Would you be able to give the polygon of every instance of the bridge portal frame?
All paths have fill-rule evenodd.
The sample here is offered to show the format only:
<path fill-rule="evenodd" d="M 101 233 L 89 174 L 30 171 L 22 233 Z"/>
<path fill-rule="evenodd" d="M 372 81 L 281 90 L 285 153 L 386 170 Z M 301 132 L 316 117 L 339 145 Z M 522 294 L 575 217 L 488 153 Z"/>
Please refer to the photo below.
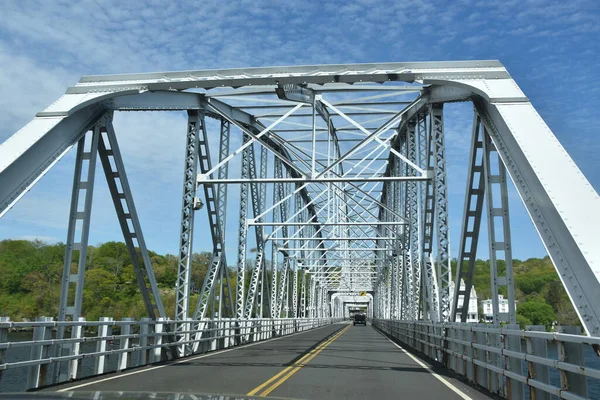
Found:
<path fill-rule="evenodd" d="M 328 164 L 320 172 L 311 166 L 311 173 L 307 175 L 292 162 L 290 152 L 299 150 L 278 147 L 270 126 L 261 125 L 258 117 L 221 100 L 242 94 L 276 93 L 297 104 L 278 118 L 282 121 L 305 105 L 312 108 L 313 120 L 334 113 L 351 123 L 347 130 L 356 129 L 367 136 L 361 143 L 382 141 L 381 133 L 414 119 L 427 106 L 446 102 L 472 101 L 538 232 L 588 334 L 600 337 L 600 300 L 596 294 L 600 288 L 600 250 L 595 242 L 595 227 L 600 225 L 600 213 L 592 211 L 600 209 L 600 198 L 503 66 L 497 61 L 462 61 L 458 62 L 429 62 L 327 65 L 174 72 L 83 77 L 80 82 L 0 146 L 0 216 L 4 215 L 34 184 L 108 112 L 144 110 L 202 110 L 206 116 L 230 122 L 263 146 L 269 148 L 286 167 L 298 187 L 299 180 L 351 180 L 355 177 L 340 175 L 339 167 L 358 153 L 361 146 L 328 158 Z M 367 129 L 320 95 L 328 91 L 347 92 L 361 90 L 361 84 L 399 81 L 422 83 L 419 96 L 386 124 L 374 130 Z M 421 284 L 431 299 L 439 292 L 440 311 L 434 311 L 442 321 L 449 318 L 445 270 L 438 265 L 438 287 L 428 287 L 424 279 Z M 234 152 L 197 178 L 203 186 L 229 182 L 223 180 L 210 182 L 210 177 Z M 390 152 L 405 163 L 413 163 L 393 147 Z M 311 202 L 308 192 L 300 185 L 305 204 Z M 431 179 L 429 173 L 416 166 L 422 178 Z M 324 288 L 328 278 L 320 278 L 318 286 Z M 315 164 L 320 155 L 313 151 L 311 162 Z M 307 222 L 319 223 L 314 212 Z M 218 96 L 209 94 L 214 88 L 220 88 Z M 371 176 L 384 181 L 386 177 L 375 174 Z M 379 276 L 371 282 L 387 282 Z M 314 123 L 312 142 L 316 143 Z M 402 181 L 393 175 L 389 181 Z M 399 87 L 391 90 L 415 90 Z M 429 273 L 425 267 L 423 277 Z M 321 232 L 316 224 L 314 231 Z"/>

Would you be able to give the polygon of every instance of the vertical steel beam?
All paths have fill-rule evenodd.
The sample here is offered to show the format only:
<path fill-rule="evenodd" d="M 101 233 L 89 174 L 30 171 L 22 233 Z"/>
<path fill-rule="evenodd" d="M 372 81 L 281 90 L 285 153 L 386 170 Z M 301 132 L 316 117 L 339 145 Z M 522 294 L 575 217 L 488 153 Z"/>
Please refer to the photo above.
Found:
<path fill-rule="evenodd" d="M 196 321 L 205 319 L 209 302 L 215 291 L 217 277 L 222 267 L 223 273 L 228 290 L 230 304 L 233 304 L 231 287 L 229 281 L 225 251 L 223 229 L 216 196 L 216 191 L 214 185 L 208 181 L 202 184 L 206 203 L 206 207 L 213 244 L 213 252 L 207 273 L 198 299 L 193 317 Z M 212 164 L 210 154 L 210 150 L 204 114 L 200 113 L 198 118 L 199 148 L 199 162 L 201 173 L 205 175 L 212 170 Z M 197 333 L 195 338 L 200 340 L 202 333 L 203 321 L 196 328 Z M 196 345 L 194 351 L 198 349 Z"/>
<path fill-rule="evenodd" d="M 315 318 L 316 316 L 316 311 L 315 307 L 316 301 L 315 297 L 316 295 L 316 280 L 314 276 L 309 276 L 309 318 Z"/>
<path fill-rule="evenodd" d="M 433 139 L 433 134 L 431 126 L 431 118 L 428 118 L 427 128 L 426 132 L 421 132 L 420 144 L 422 160 L 423 164 L 427 169 L 430 179 L 428 179 L 422 187 L 421 198 L 422 202 L 421 207 L 421 251 L 423 263 L 423 270 L 424 276 L 423 286 L 425 290 L 427 299 L 424 303 L 425 308 L 424 317 L 435 322 L 439 322 L 439 295 L 435 267 L 433 260 L 433 231 L 435 215 L 434 213 L 435 207 L 435 191 L 433 179 L 434 160 Z"/>
<path fill-rule="evenodd" d="M 262 280 L 264 276 L 264 253 L 265 249 L 262 226 L 256 225 L 254 226 L 256 237 L 256 249 L 257 253 L 255 263 L 250 280 L 244 313 L 244 318 L 250 318 L 255 304 L 255 299 L 258 291 L 259 281 L 261 286 L 260 303 L 260 309 L 262 310 L 263 305 L 264 282 Z M 249 146 L 249 170 L 250 190 L 254 216 L 258 222 L 262 222 L 262 218 L 256 218 L 261 215 L 264 208 L 264 197 L 261 197 L 263 190 L 266 186 L 265 184 L 259 184 L 252 182 L 256 177 L 256 166 L 254 152 L 254 146 Z M 261 149 L 260 172 L 261 178 L 265 178 L 267 173 L 266 168 L 267 156 L 262 157 L 263 154 Z M 259 313 L 262 317 L 262 311 Z"/>
<path fill-rule="evenodd" d="M 71 199 L 67 237 L 61 285 L 61 294 L 59 306 L 59 321 L 66 321 L 68 316 L 73 321 L 77 321 L 81 314 L 82 303 L 88 244 L 94 184 L 101 125 L 106 117 L 105 115 L 92 129 L 92 135 L 84 135 L 78 142 Z M 72 363 L 59 363 L 55 369 L 53 376 L 54 382 L 65 381 L 72 373 Z M 56 355 L 66 356 L 72 354 L 73 345 L 67 344 L 56 347 Z M 57 332 L 57 339 L 63 339 L 65 331 L 64 326 L 59 326 Z M 69 305 L 71 286 L 75 283 L 73 302 Z M 79 251 L 77 266 L 73 265 L 74 251 Z M 87 136 L 90 140 L 90 148 L 86 151 L 85 146 Z M 83 210 L 80 209 L 80 199 L 83 195 Z M 79 241 L 75 238 L 79 229 Z M 84 166 L 87 166 L 87 173 L 84 174 Z M 74 329 L 72 335 L 76 333 Z"/>
<path fill-rule="evenodd" d="M 197 204 L 196 191 L 196 182 L 199 144 L 198 121 L 199 116 L 197 110 L 189 110 L 188 115 L 184 164 L 184 174 L 181 219 L 181 223 L 178 258 L 178 270 L 176 288 L 175 321 L 182 321 L 188 320 L 189 316 L 189 302 L 191 279 L 193 229 L 194 219 L 195 203 Z M 176 323 L 176 332 L 189 331 L 189 326 L 184 323 Z M 189 333 L 179 336 L 178 340 L 183 341 L 189 341 Z M 179 351 L 182 355 L 185 349 L 181 347 Z"/>
<path fill-rule="evenodd" d="M 81 307 L 87 257 L 87 251 L 96 165 L 98 144 L 100 136 L 101 122 L 98 122 L 92 129 L 92 134 L 83 136 L 78 142 L 72 193 L 63 271 L 61 285 L 61 295 L 59 307 L 59 321 L 65 321 L 67 316 L 76 321 L 81 314 Z M 73 303 L 69 305 L 69 294 L 72 282 L 75 284 L 75 295 L 73 299 Z M 77 269 L 72 264 L 73 256 L 75 251 L 79 251 Z M 89 151 L 85 151 L 85 142 L 89 136 L 91 144 Z M 65 328 L 59 327 L 58 333 L 61 339 Z M 83 208 L 81 211 L 79 198 L 83 196 Z M 84 165 L 87 165 L 87 173 L 83 177 Z M 74 237 L 79 229 L 79 241 Z M 79 221 L 82 226 L 77 226 Z"/>
<path fill-rule="evenodd" d="M 401 235 L 400 228 L 394 227 L 395 237 L 397 238 L 394 242 L 394 249 L 391 253 L 387 251 L 384 252 L 386 258 L 385 262 L 388 267 L 390 276 L 389 283 L 390 318 L 396 319 L 401 317 L 400 310 L 398 309 L 399 299 L 402 294 L 402 287 L 399 277 L 402 271 L 398 270 L 402 267 L 396 261 L 402 248 L 401 241 Z M 385 205 L 396 212 L 399 208 L 400 186 L 398 182 L 390 182 L 389 189 L 386 193 Z M 392 177 L 398 175 L 400 168 L 400 159 L 394 158 L 391 170 Z M 392 214 L 386 209 L 383 214 L 385 222 L 391 222 L 393 218 Z"/>
<path fill-rule="evenodd" d="M 437 272 L 440 310 L 439 311 L 439 317 L 442 322 L 446 322 L 450 314 L 450 286 L 451 276 L 449 237 L 447 189 L 445 151 L 443 117 L 443 104 L 433 104 L 430 113 L 431 123 L 430 128 L 432 132 L 435 159 L 434 166 L 435 212 L 437 255 Z"/>
<path fill-rule="evenodd" d="M 417 185 L 417 181 L 406 181 L 406 206 L 409 219 L 409 224 L 403 226 L 408 230 L 406 242 L 407 246 L 406 255 L 407 253 L 409 267 L 411 271 L 412 285 L 412 294 L 408 301 L 411 313 L 410 314 L 412 319 L 419 319 L 419 313 L 420 287 L 421 276 L 421 272 L 419 260 L 419 223 L 418 208 Z M 418 164 L 417 155 L 417 134 L 416 130 L 417 120 L 412 120 L 408 122 L 407 131 L 407 158 L 413 163 Z M 416 172 L 414 168 L 408 167 L 406 172 L 407 176 L 416 176 Z"/>
<path fill-rule="evenodd" d="M 240 183 L 239 227 L 238 248 L 237 271 L 236 311 L 236 317 L 240 319 L 244 318 L 245 304 L 245 284 L 246 262 L 246 248 L 248 224 L 247 223 L 248 209 L 248 182 Z M 249 167 L 250 146 L 243 150 L 242 154 L 241 173 L 241 179 L 246 181 L 249 177 Z M 248 135 L 244 134 L 244 145 L 250 138 Z"/>
<path fill-rule="evenodd" d="M 414 297 L 417 291 L 415 287 L 414 269 L 410 252 L 412 226 L 408 225 L 402 225 L 402 247 L 401 251 L 403 279 L 404 292 L 404 307 L 405 315 L 402 319 L 415 319 L 415 311 L 418 307 Z M 408 157 L 411 150 L 410 141 L 414 137 L 415 125 L 411 120 L 402 132 L 401 152 L 412 162 Z M 400 212 L 404 219 L 411 223 L 410 195 L 408 182 L 399 182 L 402 186 L 402 202 Z M 414 173 L 414 169 L 407 163 L 403 163 L 400 175 L 409 176 Z"/>
<path fill-rule="evenodd" d="M 458 261 L 452 305 L 452 311 L 450 321 L 454 322 L 459 316 L 462 323 L 467 321 L 468 308 L 473 280 L 482 215 L 485 190 L 484 181 L 484 168 L 483 145 L 481 127 L 481 121 L 479 115 L 475 112 L 474 117 L 470 156 L 467 178 L 467 184 L 461 234 L 459 244 Z M 461 290 L 461 278 L 465 284 L 465 288 Z M 459 305 L 459 296 L 463 296 L 462 305 Z"/>
<path fill-rule="evenodd" d="M 221 268 L 219 275 L 218 284 L 219 291 L 217 296 L 213 299 L 213 304 L 218 301 L 218 313 L 220 319 L 223 314 L 223 304 L 226 304 L 231 316 L 233 313 L 232 295 L 229 281 L 225 275 L 225 269 Z M 225 244 L 225 236 L 227 209 L 227 198 L 228 186 L 225 184 L 218 184 L 217 189 L 217 204 L 222 236 L 221 239 Z M 219 163 L 229 156 L 230 143 L 231 123 L 225 119 L 221 119 L 220 124 Z M 218 175 L 219 179 L 227 179 L 229 167 L 229 163 L 223 163 L 218 170 Z M 228 290 L 228 296 L 224 297 L 224 285 L 226 285 Z"/>
<path fill-rule="evenodd" d="M 508 193 L 506 177 L 506 169 L 485 127 L 483 131 L 484 175 L 487 205 L 487 218 L 490 260 L 491 287 L 493 318 L 493 324 L 498 327 L 500 323 L 499 300 L 499 287 L 503 286 L 507 287 L 508 307 L 508 324 L 516 324 L 516 317 L 512 254 L 510 235 L 508 200 Z M 505 265 L 504 275 L 500 271 L 497 264 L 500 253 L 504 253 Z M 497 218 L 502 218 L 502 233 L 500 238 L 496 229 Z M 497 172 L 493 171 L 495 166 L 497 166 Z M 492 166 L 492 161 L 495 157 L 495 162 Z M 495 204 L 499 201 L 499 207 Z"/>
<path fill-rule="evenodd" d="M 306 291 L 307 279 L 307 275 L 305 271 L 302 271 L 302 276 L 301 297 L 301 315 L 300 313 L 301 318 L 305 318 L 307 317 L 306 308 L 306 295 L 307 289 Z"/>
<path fill-rule="evenodd" d="M 288 278 L 289 262 L 289 258 L 286 256 L 284 259 L 282 271 L 280 280 L 279 285 L 280 288 L 278 292 L 276 314 L 278 317 L 282 314 L 284 300 L 286 293 L 287 295 Z"/>
<path fill-rule="evenodd" d="M 272 263 L 271 267 L 272 271 L 271 281 L 270 310 L 271 318 L 279 318 L 280 316 L 277 310 L 278 308 L 277 300 L 278 286 L 278 269 L 277 262 L 279 254 L 278 250 L 276 246 L 276 241 L 272 240 Z M 276 158 L 274 158 L 274 165 L 273 167 L 274 179 L 282 179 L 280 161 Z M 278 183 L 273 183 L 273 206 L 281 200 L 278 185 Z M 279 221 L 284 221 L 278 217 L 281 208 L 275 207 L 272 212 L 272 219 L 275 224 Z M 273 230 L 276 229 L 274 225 Z"/>

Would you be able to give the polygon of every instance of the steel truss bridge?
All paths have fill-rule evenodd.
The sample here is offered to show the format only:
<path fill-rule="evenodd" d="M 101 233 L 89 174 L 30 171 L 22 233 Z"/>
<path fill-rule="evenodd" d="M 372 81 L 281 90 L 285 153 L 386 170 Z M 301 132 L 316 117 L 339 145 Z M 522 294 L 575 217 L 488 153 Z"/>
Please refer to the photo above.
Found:
<path fill-rule="evenodd" d="M 502 64 L 496 61 L 463 61 L 296 66 L 93 76 L 87 76 L 0 146 L 0 218 L 73 147 L 76 155 L 58 320 L 44 319 L 34 323 L 38 337 L 29 344 L 39 351 L 30 363 L 30 388 L 77 378 L 82 326 L 99 326 L 96 372 L 103 373 L 109 327 L 121 327 L 120 370 L 126 368 L 130 329 L 139 329 L 141 346 L 154 352 L 145 362 L 184 357 L 204 351 L 261 340 L 341 321 L 351 308 L 364 307 L 373 326 L 408 347 L 414 348 L 491 391 L 512 398 L 521 398 L 524 388 L 536 392 L 539 399 L 551 393 L 563 398 L 586 398 L 586 378 L 600 378 L 599 370 L 584 367 L 581 347 L 600 345 L 600 249 L 596 227 L 600 225 L 600 198 Z M 175 319 L 169 320 L 159 292 L 113 124 L 113 112 L 187 112 L 187 126 L 173 127 L 185 133 L 185 146 Z M 100 160 L 149 319 L 142 321 L 85 321 L 82 300 L 97 162 Z M 587 336 L 520 331 L 516 319 L 507 181 L 511 178 L 574 306 Z M 468 169 L 465 200 L 457 252 L 450 251 L 444 109 L 445 103 L 472 102 L 473 116 L 470 146 L 464 150 Z M 476 256 L 489 257 L 494 321 L 486 326 L 466 324 Z M 196 229 L 211 235 L 212 257 L 196 303 L 191 305 L 193 237 Z M 548 383 L 548 366 L 539 346 L 558 339 L 571 357 L 562 359 L 560 388 Z M 498 293 L 508 293 L 508 325 L 501 326 Z M 240 230 L 234 244 L 225 233 L 226 221 L 233 219 Z M 477 254 L 479 241 L 488 241 L 489 255 Z M 194 225 L 198 213 L 206 213 L 208 226 Z M 0 324 L 0 343 L 3 330 L 20 324 L 6 320 Z M 239 185 L 239 199 L 227 195 L 232 185 Z M 530 372 L 516 371 L 524 359 L 531 364 Z M 40 371 L 52 364 L 54 368 L 48 377 L 40 378 Z M 50 327 L 57 328 L 56 341 L 46 338 Z M 15 367 L 0 357 L 0 370 Z M 459 262 L 453 276 L 450 261 L 455 256 Z M 527 351 L 521 351 L 521 343 L 515 335 L 527 341 Z M 225 248 L 238 249 L 233 261 Z M 483 218 L 487 220 L 487 232 L 480 229 Z M 11 346 L 0 344 L 0 353 Z M 533 362 L 526 354 L 539 356 Z"/>

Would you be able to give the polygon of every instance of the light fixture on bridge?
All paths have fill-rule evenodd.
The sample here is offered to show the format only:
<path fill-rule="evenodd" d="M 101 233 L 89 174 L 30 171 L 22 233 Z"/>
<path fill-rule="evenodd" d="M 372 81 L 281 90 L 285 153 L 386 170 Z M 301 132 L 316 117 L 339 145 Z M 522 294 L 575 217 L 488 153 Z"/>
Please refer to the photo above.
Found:
<path fill-rule="evenodd" d="M 278 86 L 275 90 L 278 97 L 283 100 L 287 100 L 291 101 L 300 102 L 308 104 L 313 104 L 314 100 L 314 92 L 305 85 L 291 84 L 283 84 L 285 85 L 278 84 Z"/>
<path fill-rule="evenodd" d="M 199 197 L 194 197 L 193 204 L 193 209 L 197 211 L 203 208 L 204 204 Z"/>

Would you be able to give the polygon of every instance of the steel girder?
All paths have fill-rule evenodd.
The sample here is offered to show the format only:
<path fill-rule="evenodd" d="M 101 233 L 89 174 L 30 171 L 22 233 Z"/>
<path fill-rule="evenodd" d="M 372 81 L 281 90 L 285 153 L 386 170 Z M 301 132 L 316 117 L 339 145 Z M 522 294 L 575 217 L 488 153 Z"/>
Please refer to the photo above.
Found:
<path fill-rule="evenodd" d="M 234 315 L 232 297 L 231 287 L 228 275 L 225 273 L 225 269 L 221 268 L 218 282 L 219 294 L 218 298 L 213 301 L 213 307 L 216 301 L 219 306 L 218 313 L 220 319 L 223 314 L 223 303 L 227 304 L 230 315 Z M 219 164 L 229 155 L 230 147 L 231 123 L 224 119 L 220 119 Z M 217 205 L 219 210 L 220 224 L 222 227 L 226 227 L 227 205 L 227 198 L 228 189 L 226 184 L 219 184 L 217 187 Z M 219 168 L 218 173 L 219 179 L 227 179 L 229 174 L 229 165 L 226 163 Z M 226 284 L 229 296 L 225 297 L 222 295 L 223 289 Z M 225 233 L 223 228 L 221 233 L 223 242 L 225 241 Z"/>
<path fill-rule="evenodd" d="M 411 288 L 409 295 L 406 300 L 407 308 L 409 311 L 410 319 L 418 319 L 420 297 L 421 273 L 419 261 L 419 219 L 418 212 L 417 181 L 406 181 L 406 213 L 409 224 L 404 226 L 407 231 L 405 240 L 406 246 L 405 252 L 407 259 L 407 270 L 410 270 Z M 417 156 L 417 146 L 416 128 L 417 122 L 415 118 L 409 123 L 406 131 L 407 137 L 406 143 L 407 149 L 407 158 L 414 163 L 418 163 Z M 413 168 L 407 167 L 406 172 L 406 176 L 415 176 L 416 172 Z"/>
<path fill-rule="evenodd" d="M 67 238 L 65 249 L 64 266 L 62 277 L 62 284 L 59 308 L 59 320 L 64 321 L 68 315 L 74 321 L 78 319 L 81 314 L 81 307 L 87 258 L 87 252 L 93 193 L 95 178 L 95 172 L 101 126 L 100 122 L 93 127 L 92 135 L 84 136 L 78 141 L 73 185 L 69 218 Z M 71 282 L 75 284 L 75 294 L 73 298 L 73 304 L 69 307 L 69 291 Z M 79 241 L 75 239 L 77 220 L 82 221 Z M 76 268 L 72 265 L 74 251 L 79 251 L 79 256 Z M 79 200 L 83 190 L 83 210 L 79 209 Z M 89 150 L 85 151 L 87 137 L 91 140 Z M 84 163 L 87 163 L 87 174 L 83 177 Z M 63 330 L 59 328 L 59 336 Z"/>
<path fill-rule="evenodd" d="M 508 303 L 508 324 L 517 324 L 516 315 L 515 290 L 514 291 L 512 249 L 509 218 L 508 197 L 506 170 L 485 127 L 482 130 L 483 140 L 483 170 L 486 194 L 488 235 L 490 258 L 491 291 L 492 299 L 493 324 L 500 327 L 499 294 L 501 285 L 506 288 Z M 504 275 L 498 267 L 497 260 L 504 253 L 505 263 Z M 501 235 L 497 234 L 496 225 L 501 218 Z M 492 163 L 494 157 L 497 164 L 497 172 L 495 172 Z M 493 199 L 499 197 L 500 201 L 499 207 L 495 205 L 496 201 Z"/>
<path fill-rule="evenodd" d="M 189 317 L 189 300 L 191 285 L 192 251 L 194 215 L 196 196 L 196 180 L 198 160 L 199 144 L 199 114 L 196 110 L 188 112 L 188 120 L 184 164 L 184 178 L 182 202 L 181 223 L 181 229 L 179 245 L 178 262 L 178 270 L 176 286 L 176 304 L 175 317 L 176 321 L 186 321 Z M 176 332 L 185 332 L 191 330 L 187 323 L 178 323 L 176 327 Z M 180 336 L 180 340 L 185 342 L 189 341 L 189 332 Z M 183 354 L 184 350 L 182 347 L 179 351 Z"/>
<path fill-rule="evenodd" d="M 423 318 L 431 320 L 435 322 L 439 320 L 439 297 L 437 276 L 433 259 L 434 212 L 435 202 L 434 204 L 435 192 L 433 180 L 429 180 L 422 186 L 421 198 L 422 202 L 420 208 L 422 217 L 421 220 L 421 251 L 423 262 L 423 269 L 424 279 L 422 285 L 426 294 L 426 301 L 423 303 L 424 307 Z M 427 170 L 433 176 L 434 155 L 432 135 L 432 130 L 429 123 L 427 126 L 427 131 L 423 132 L 421 144 L 421 155 L 425 157 L 420 159 Z"/>
<path fill-rule="evenodd" d="M 58 317 L 60 321 L 66 321 L 68 316 L 73 321 L 77 321 L 81 314 L 85 273 L 87 262 L 87 253 L 92 201 L 95 178 L 95 172 L 101 124 L 97 123 L 92 129 L 92 135 L 85 135 L 78 140 L 73 184 L 69 217 L 68 229 L 61 285 L 61 293 Z M 54 381 L 65 381 L 73 376 L 78 367 L 78 361 L 66 364 L 62 362 L 55 370 Z M 55 356 L 67 356 L 71 354 L 73 348 L 68 345 L 62 345 L 56 352 Z M 57 328 L 57 339 L 63 339 L 66 330 L 62 325 Z M 82 221 L 79 241 L 75 241 L 77 220 Z M 70 293 L 70 287 L 73 282 L 75 285 L 72 305 L 69 305 Z M 75 268 L 72 262 L 74 255 L 74 251 L 79 251 L 79 257 Z M 82 194 L 83 190 L 83 210 L 79 210 L 79 199 Z M 91 139 L 89 149 L 85 151 L 87 138 Z M 84 163 L 87 163 L 87 176 L 83 175 Z"/>
<path fill-rule="evenodd" d="M 204 319 L 207 313 L 208 305 L 215 288 L 215 284 L 220 268 L 227 269 L 227 264 L 225 258 L 224 245 L 223 238 L 224 238 L 216 194 L 215 186 L 210 183 L 204 183 L 203 188 L 210 229 L 213 245 L 213 251 L 207 274 L 205 278 L 195 310 L 193 318 L 195 320 Z M 212 164 L 210 154 L 208 136 L 203 114 L 198 118 L 199 124 L 198 128 L 199 136 L 199 163 L 202 173 L 206 173 L 212 169 Z"/>
<path fill-rule="evenodd" d="M 467 322 L 468 307 L 473 281 L 474 268 L 477 257 L 477 249 L 483 210 L 485 189 L 484 182 L 484 158 L 482 153 L 483 149 L 483 140 L 481 134 L 481 120 L 476 111 L 474 114 L 473 129 L 467 177 L 467 184 L 461 234 L 459 244 L 454 292 L 452 299 L 452 311 L 450 321 L 454 322 L 459 315 L 462 322 Z M 461 280 L 465 281 L 465 288 L 461 290 Z M 462 306 L 458 306 L 461 295 L 463 299 Z"/>
<path fill-rule="evenodd" d="M 263 231 L 261 226 L 255 226 L 256 242 L 256 256 L 254 268 L 251 275 L 243 317 L 247 319 L 251 317 L 254 307 L 259 284 L 260 282 L 261 287 L 260 302 L 261 300 L 260 309 L 262 310 L 263 303 L 263 289 L 262 284 L 264 265 L 264 244 Z M 259 216 L 264 208 L 264 199 L 266 195 L 266 185 L 262 184 L 250 183 L 250 188 L 253 211 L 255 218 Z M 254 146 L 249 146 L 249 161 L 249 177 L 250 181 L 256 178 L 256 168 Z M 263 155 L 261 147 L 260 168 L 260 177 L 266 176 L 267 160 L 266 152 Z M 259 314 L 262 318 L 262 311 Z M 263 221 L 260 217 L 258 221 Z"/>
<path fill-rule="evenodd" d="M 244 318 L 245 304 L 244 305 L 245 293 L 246 252 L 247 233 L 248 227 L 247 223 L 248 209 L 248 183 L 242 183 L 240 187 L 239 225 L 237 269 L 237 282 L 236 305 L 236 317 L 240 319 Z M 249 180 L 250 158 L 250 146 L 243 150 L 242 154 L 241 173 L 241 178 L 245 180 Z M 244 135 L 244 143 L 248 143 L 249 135 Z"/>
<path fill-rule="evenodd" d="M 437 273 L 439 297 L 439 319 L 444 322 L 448 320 L 450 312 L 450 286 L 451 276 L 449 238 L 448 209 L 447 188 L 446 169 L 442 106 L 440 103 L 432 105 L 430 112 L 431 121 L 430 126 L 434 150 L 434 187 L 435 211 L 436 215 L 435 222 L 435 227 L 437 250 Z"/>

